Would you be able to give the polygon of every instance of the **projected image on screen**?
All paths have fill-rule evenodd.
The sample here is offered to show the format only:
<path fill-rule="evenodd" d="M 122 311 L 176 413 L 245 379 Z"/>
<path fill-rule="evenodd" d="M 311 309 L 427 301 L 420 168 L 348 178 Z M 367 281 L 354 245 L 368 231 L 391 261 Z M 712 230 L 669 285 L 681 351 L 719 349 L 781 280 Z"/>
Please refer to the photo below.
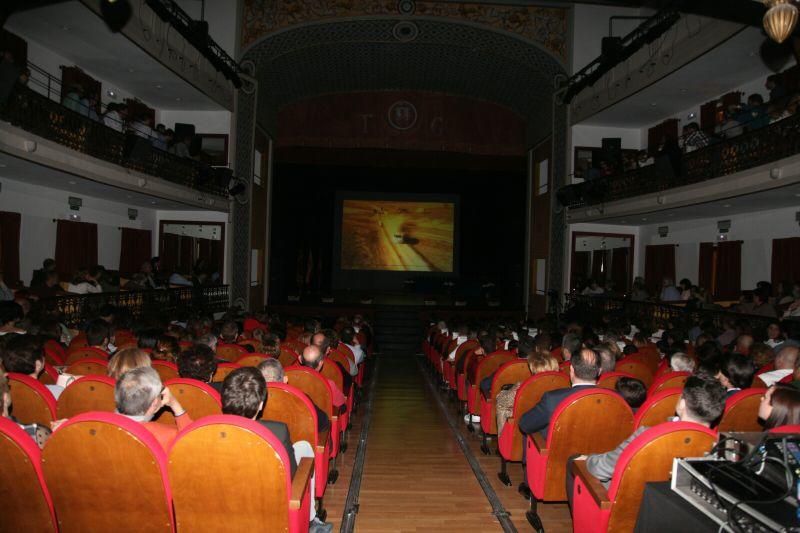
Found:
<path fill-rule="evenodd" d="M 431 202 L 357 200 L 345 199 L 343 203 L 341 265 L 345 270 L 367 270 L 453 272 L 454 240 L 454 217 L 455 207 L 453 203 Z"/>

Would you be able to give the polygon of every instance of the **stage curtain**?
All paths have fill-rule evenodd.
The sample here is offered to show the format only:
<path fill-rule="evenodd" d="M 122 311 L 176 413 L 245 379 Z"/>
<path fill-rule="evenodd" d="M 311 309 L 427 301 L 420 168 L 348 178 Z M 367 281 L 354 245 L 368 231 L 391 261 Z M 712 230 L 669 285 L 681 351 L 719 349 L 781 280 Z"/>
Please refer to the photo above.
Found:
<path fill-rule="evenodd" d="M 3 280 L 9 287 L 13 287 L 18 284 L 20 280 L 19 251 L 20 239 L 21 217 L 20 213 L 8 212 L 0 212 L 0 268 L 3 274 Z"/>
<path fill-rule="evenodd" d="M 713 285 L 713 279 L 714 243 L 709 242 L 700 243 L 699 250 L 698 281 L 697 280 L 698 287 L 704 288 L 708 294 L 713 295 L 715 291 Z"/>
<path fill-rule="evenodd" d="M 717 279 L 715 296 L 717 299 L 728 300 L 739 299 L 741 291 L 741 249 L 742 241 L 731 241 L 719 243 L 717 247 L 717 262 L 716 275 Z"/>
<path fill-rule="evenodd" d="M 152 235 L 150 230 L 144 230 L 129 228 L 122 228 L 119 273 L 125 276 L 129 276 L 139 271 L 142 264 L 151 258 L 152 244 Z"/>
<path fill-rule="evenodd" d="M 96 224 L 61 220 L 57 220 L 57 228 L 55 256 L 56 266 L 61 281 L 69 281 L 80 268 L 89 268 L 97 264 L 98 250 L 98 236 Z"/>
<path fill-rule="evenodd" d="M 667 244 L 665 245 L 647 245 L 645 251 L 645 281 L 650 293 L 657 296 L 661 294 L 663 279 L 668 278 L 675 281 L 675 244 Z"/>
<path fill-rule="evenodd" d="M 772 239 L 772 250 L 771 279 L 773 286 L 777 287 L 777 284 L 784 281 L 791 282 L 800 281 L 800 237 L 791 237 L 793 238 Z"/>
<path fill-rule="evenodd" d="M 630 283 L 629 262 L 629 257 L 630 249 L 624 248 L 615 248 L 612 250 L 611 271 L 611 279 L 614 285 L 614 290 L 618 292 L 627 292 Z"/>

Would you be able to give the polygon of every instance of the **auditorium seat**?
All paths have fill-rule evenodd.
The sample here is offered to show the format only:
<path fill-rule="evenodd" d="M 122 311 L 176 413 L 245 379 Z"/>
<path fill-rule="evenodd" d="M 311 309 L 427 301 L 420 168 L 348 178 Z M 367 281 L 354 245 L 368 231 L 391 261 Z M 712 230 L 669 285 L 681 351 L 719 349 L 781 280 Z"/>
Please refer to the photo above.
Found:
<path fill-rule="evenodd" d="M 109 358 L 108 353 L 98 348 L 87 346 L 86 347 L 70 348 L 67 353 L 66 358 L 64 361 L 64 365 L 70 365 L 83 359 L 103 359 L 108 360 Z"/>
<path fill-rule="evenodd" d="M 185 351 L 193 347 L 194 343 L 191 341 L 181 341 L 178 343 L 181 351 Z"/>
<path fill-rule="evenodd" d="M 232 415 L 218 415 L 195 422 L 181 432 L 169 451 L 169 475 L 177 525 L 181 531 L 254 531 L 299 533 L 308 531 L 310 506 L 309 487 L 314 460 L 306 457 L 300 461 L 293 480 L 289 470 L 289 458 L 279 440 L 267 429 L 255 421 Z"/>
<path fill-rule="evenodd" d="M 648 391 L 648 398 L 662 390 L 673 388 L 683 388 L 686 381 L 692 374 L 688 372 L 671 372 L 662 375 L 654 380 Z"/>
<path fill-rule="evenodd" d="M 767 433 L 774 434 L 800 434 L 800 424 L 796 425 L 788 425 L 780 426 L 770 429 Z"/>
<path fill-rule="evenodd" d="M 36 423 L 48 427 L 56 418 L 57 407 L 55 398 L 47 387 L 35 379 L 23 374 L 13 373 L 7 373 L 8 377 L 12 402 L 11 414 L 21 423 L 28 424 Z"/>
<path fill-rule="evenodd" d="M 42 460 L 44 475 L 55 506 L 61 533 L 96 531 L 161 531 L 170 532 L 175 530 L 166 467 L 166 456 L 160 444 L 143 425 L 118 414 L 93 412 L 79 415 L 69 420 L 53 433 L 42 452 Z"/>
<path fill-rule="evenodd" d="M 656 346 L 651 344 L 649 344 L 638 349 L 638 352 L 628 357 L 629 357 L 642 363 L 650 369 L 651 373 L 655 374 L 662 361 L 661 357 Z"/>
<path fill-rule="evenodd" d="M 351 390 L 344 390 L 344 378 L 341 369 L 335 364 L 323 364 L 320 370 L 320 374 L 333 382 L 346 397 L 346 409 L 339 415 L 340 429 L 342 433 L 346 433 L 349 423 L 350 413 L 352 409 L 353 395 Z"/>
<path fill-rule="evenodd" d="M 221 362 L 217 364 L 217 369 L 211 381 L 220 383 L 224 381 L 227 376 L 236 369 L 240 367 L 240 365 L 236 363 L 232 362 Z"/>
<path fill-rule="evenodd" d="M 115 379 L 105 376 L 84 376 L 73 382 L 62 392 L 57 401 L 57 419 L 69 418 L 84 413 L 93 411 L 110 412 L 116 412 L 116 406 L 114 393 L 115 387 Z"/>
<path fill-rule="evenodd" d="M 762 390 L 768 388 L 764 381 L 762 380 L 756 375 L 753 380 L 751 384 L 751 389 L 758 389 Z"/>
<path fill-rule="evenodd" d="M 315 405 L 329 416 L 331 427 L 331 444 L 330 457 L 334 458 L 339 455 L 340 443 L 340 434 L 342 430 L 338 413 L 334 413 L 334 407 L 332 401 L 332 392 L 329 382 L 319 373 L 309 368 L 296 366 L 288 368 L 284 371 L 289 384 L 305 392 Z M 338 476 L 334 462 L 330 476 L 330 482 L 334 483 Z"/>
<path fill-rule="evenodd" d="M 498 394 L 504 385 L 511 384 L 520 383 L 532 376 L 528 364 L 527 359 L 520 359 L 518 358 L 507 362 L 500 366 L 493 376 L 492 381 L 489 398 L 480 397 L 480 411 L 483 442 L 481 449 L 484 454 L 489 455 L 491 451 L 488 446 L 488 435 L 497 435 L 496 406 L 495 400 Z"/>
<path fill-rule="evenodd" d="M 614 474 L 607 490 L 587 469 L 585 460 L 574 461 L 572 466 L 575 477 L 573 489 L 573 531 L 583 533 L 599 533 L 609 531 L 634 531 L 645 483 L 670 480 L 673 458 L 698 457 L 708 452 L 717 440 L 717 433 L 701 425 L 689 422 L 675 422 L 651 428 L 635 438 L 625 449 L 617 462 Z"/>
<path fill-rule="evenodd" d="M 645 387 L 649 387 L 653 382 L 654 371 L 651 371 L 649 367 L 638 359 L 634 357 L 628 356 L 617 363 L 615 370 L 622 373 L 628 374 L 642 381 L 645 385 Z"/>
<path fill-rule="evenodd" d="M 467 401 L 467 395 L 466 378 L 468 369 L 472 363 L 473 360 L 479 357 L 474 348 L 467 351 L 463 357 L 464 361 L 461 367 L 461 372 L 457 372 L 456 377 L 456 394 L 459 402 L 466 403 Z"/>
<path fill-rule="evenodd" d="M 249 366 L 252 367 L 256 367 L 262 362 L 266 360 L 270 357 L 265 354 L 253 353 L 241 357 L 235 363 L 241 367 Z"/>
<path fill-rule="evenodd" d="M 175 363 L 168 361 L 154 359 L 151 361 L 151 365 L 158 373 L 162 383 L 168 380 L 174 379 L 179 377 L 179 373 L 177 365 Z"/>
<path fill-rule="evenodd" d="M 86 335 L 84 332 L 79 332 L 76 336 L 72 338 L 68 346 L 68 350 L 71 350 L 75 348 L 79 348 L 88 346 Z"/>
<path fill-rule="evenodd" d="M 58 377 L 58 372 L 53 366 L 48 363 L 45 363 L 43 372 L 39 375 L 38 379 L 42 384 L 49 385 L 53 385 L 57 383 Z"/>
<path fill-rule="evenodd" d="M 194 379 L 182 378 L 176 378 L 163 383 L 164 387 L 169 387 L 172 394 L 179 402 L 193 420 L 197 420 L 205 416 L 221 414 L 221 399 L 219 393 L 209 385 Z M 165 408 L 157 413 L 156 422 L 172 425 L 176 425 L 173 414 L 169 409 Z"/>
<path fill-rule="evenodd" d="M 569 375 L 570 369 L 570 361 L 563 361 L 559 363 L 559 371 L 560 371 L 568 375 Z"/>
<path fill-rule="evenodd" d="M 262 347 L 261 343 L 255 339 L 243 339 L 245 340 L 240 340 L 237 344 L 242 347 L 250 346 L 253 350 L 253 353 L 260 351 Z M 245 351 L 249 353 L 247 349 L 245 347 Z"/>
<path fill-rule="evenodd" d="M 501 470 L 498 476 L 502 482 L 510 487 L 511 481 L 507 473 L 507 462 L 518 462 L 522 461 L 524 438 L 518 427 L 518 421 L 523 414 L 528 411 L 539 402 L 544 393 L 553 390 L 570 386 L 569 378 L 561 372 L 554 371 L 550 372 L 540 372 L 526 379 L 519 388 L 515 396 L 512 415 L 507 421 L 498 437 L 498 450 L 501 460 Z"/>
<path fill-rule="evenodd" d="M 478 364 L 475 373 L 475 380 L 469 384 L 468 391 L 467 406 L 468 412 L 472 415 L 480 415 L 481 395 L 480 382 L 493 373 L 504 364 L 517 357 L 515 354 L 509 351 L 497 351 L 483 358 Z"/>
<path fill-rule="evenodd" d="M 108 361 L 104 359 L 90 358 L 80 359 L 68 365 L 65 372 L 76 376 L 85 376 L 89 375 L 106 376 L 108 372 Z"/>
<path fill-rule="evenodd" d="M 234 362 L 244 355 L 248 354 L 247 350 L 241 346 L 236 344 L 230 344 L 218 343 L 216 349 L 216 354 L 217 358 L 230 362 Z"/>
<path fill-rule="evenodd" d="M 663 389 L 647 398 L 643 405 L 639 407 L 635 415 L 634 424 L 635 429 L 641 426 L 651 427 L 667 421 L 671 417 L 675 416 L 676 407 L 682 393 L 682 388 L 672 388 L 668 389 Z"/>
<path fill-rule="evenodd" d="M 456 369 L 462 359 L 472 350 L 479 347 L 479 344 L 477 340 L 472 339 L 466 341 L 459 346 L 456 351 L 455 358 L 452 362 L 448 361 L 446 365 L 446 376 L 449 389 L 457 393 L 458 387 L 458 377 Z"/>
<path fill-rule="evenodd" d="M 528 436 L 526 440 L 526 479 L 531 492 L 531 507 L 526 516 L 536 531 L 542 529 L 540 519 L 536 511 L 538 501 L 566 501 L 565 481 L 567 460 L 573 455 L 605 452 L 614 449 L 633 432 L 633 414 L 630 408 L 617 393 L 601 388 L 589 388 L 573 394 L 560 403 L 552 415 L 546 440 L 538 433 Z"/>
<path fill-rule="evenodd" d="M 615 371 L 613 372 L 605 372 L 601 374 L 598 380 L 597 384 L 599 387 L 611 390 L 615 390 L 616 384 L 619 379 L 623 377 L 631 378 L 635 377 L 630 374 L 622 372 Z"/>
<path fill-rule="evenodd" d="M 51 498 L 43 477 L 41 466 L 41 452 L 33 439 L 12 420 L 0 416 L 0 456 L 3 460 L 0 470 L 0 530 L 11 532 L 57 532 L 57 524 Z"/>
<path fill-rule="evenodd" d="M 290 347 L 287 347 L 282 345 L 280 349 L 280 353 L 278 358 L 281 365 L 285 368 L 297 364 L 300 358 L 300 354 Z"/>
<path fill-rule="evenodd" d="M 60 353 L 55 350 L 49 345 L 45 344 L 44 348 L 45 362 L 51 365 L 56 366 L 64 366 L 64 353 Z"/>
<path fill-rule="evenodd" d="M 329 430 L 322 433 L 317 432 L 318 423 L 316 411 L 310 399 L 299 389 L 287 384 L 279 383 L 267 383 L 268 398 L 260 418 L 286 423 L 288 427 L 292 442 L 303 440 L 309 442 L 315 450 L 315 497 L 321 500 L 326 492 L 330 454 Z"/>
<path fill-rule="evenodd" d="M 63 361 L 59 364 L 63 364 L 64 359 L 66 358 L 66 350 L 60 343 L 53 339 L 48 339 L 44 344 L 44 349 L 50 352 L 55 355 L 58 360 Z"/>
<path fill-rule="evenodd" d="M 717 428 L 718 432 L 729 432 L 734 431 L 745 432 L 749 431 L 760 432 L 762 428 L 758 421 L 758 412 L 761 399 L 763 395 L 763 390 L 750 388 L 742 390 L 737 392 L 727 399 L 724 412 Z"/>

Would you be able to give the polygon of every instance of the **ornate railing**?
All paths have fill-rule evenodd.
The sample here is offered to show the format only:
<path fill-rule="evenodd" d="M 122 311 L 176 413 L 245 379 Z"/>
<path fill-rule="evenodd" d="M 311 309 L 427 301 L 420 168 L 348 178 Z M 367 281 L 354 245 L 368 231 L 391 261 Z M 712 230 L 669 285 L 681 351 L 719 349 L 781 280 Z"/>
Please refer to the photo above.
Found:
<path fill-rule="evenodd" d="M 0 106 L 0 118 L 34 134 L 72 149 L 118 165 L 200 191 L 227 197 L 229 173 L 189 158 L 182 158 L 151 146 L 148 142 L 133 135 L 119 132 L 102 123 L 67 108 L 28 87 L 17 85 L 5 106 Z"/>
<path fill-rule="evenodd" d="M 70 325 L 75 325 L 97 316 L 99 311 L 107 304 L 125 310 L 137 319 L 148 316 L 174 318 L 191 313 L 209 314 L 227 310 L 230 304 L 227 285 L 219 286 L 174 288 L 154 290 L 109 292 L 94 294 L 60 296 L 41 300 L 39 304 L 45 314 L 58 317 L 62 321 Z"/>
<path fill-rule="evenodd" d="M 710 322 L 721 331 L 725 322 L 731 320 L 735 321 L 746 320 L 754 330 L 763 332 L 773 319 L 764 316 L 750 315 L 723 310 L 711 309 L 688 309 L 684 306 L 672 305 L 665 303 L 633 301 L 625 299 L 596 296 L 567 295 L 568 311 L 594 323 L 623 322 L 636 325 L 639 329 L 651 329 L 668 322 L 672 323 L 676 327 L 690 327 L 695 324 Z"/>
<path fill-rule="evenodd" d="M 599 178 L 564 187 L 559 192 L 568 207 L 579 207 L 604 203 L 649 194 L 696 183 L 731 174 L 779 160 L 800 153 L 800 112 L 780 121 L 710 145 L 682 156 L 679 167 L 672 172 L 670 163 L 666 160 L 617 175 Z"/>

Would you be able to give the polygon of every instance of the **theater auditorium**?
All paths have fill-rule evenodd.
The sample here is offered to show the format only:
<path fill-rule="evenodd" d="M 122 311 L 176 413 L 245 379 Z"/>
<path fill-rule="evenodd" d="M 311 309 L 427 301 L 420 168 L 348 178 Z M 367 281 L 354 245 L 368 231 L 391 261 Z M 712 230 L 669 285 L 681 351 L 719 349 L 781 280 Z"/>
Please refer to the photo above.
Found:
<path fill-rule="evenodd" d="M 411 533 L 415 532 L 752 533 L 800 531 L 800 2 L 793 0 L 5 0 L 0 3 L 0 533 L 147 532 Z"/>

